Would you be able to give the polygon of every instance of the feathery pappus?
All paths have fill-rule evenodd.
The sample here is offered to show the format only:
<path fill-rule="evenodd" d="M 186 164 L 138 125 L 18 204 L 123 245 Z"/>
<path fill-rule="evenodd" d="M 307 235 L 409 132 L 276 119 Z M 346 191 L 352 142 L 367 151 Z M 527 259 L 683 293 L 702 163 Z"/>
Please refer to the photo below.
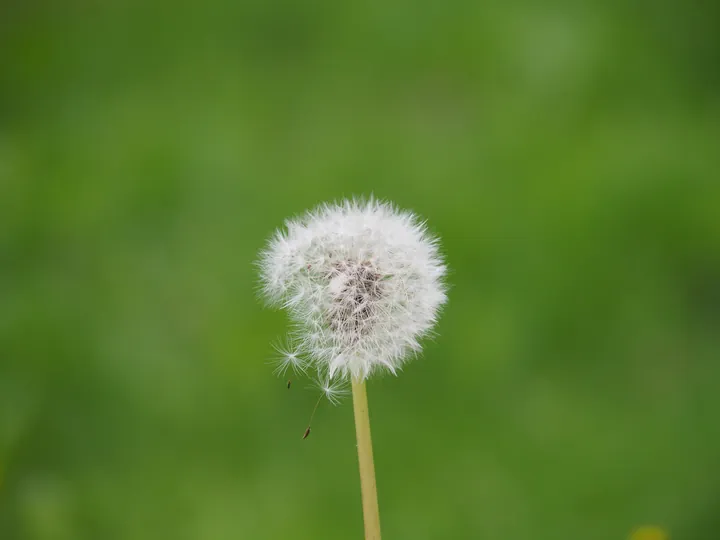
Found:
<path fill-rule="evenodd" d="M 395 374 L 411 356 L 421 350 L 420 340 L 430 333 L 447 298 L 445 281 L 446 269 L 437 238 L 429 233 L 425 223 L 411 212 L 401 210 L 390 203 L 372 198 L 364 201 L 355 199 L 321 205 L 297 218 L 287 220 L 284 229 L 277 230 L 261 253 L 259 263 L 262 294 L 270 305 L 287 309 L 293 325 L 290 335 L 291 346 L 277 347 L 276 371 L 282 375 L 289 367 L 303 373 L 312 366 L 326 380 L 364 380 L 374 373 L 385 370 Z"/>

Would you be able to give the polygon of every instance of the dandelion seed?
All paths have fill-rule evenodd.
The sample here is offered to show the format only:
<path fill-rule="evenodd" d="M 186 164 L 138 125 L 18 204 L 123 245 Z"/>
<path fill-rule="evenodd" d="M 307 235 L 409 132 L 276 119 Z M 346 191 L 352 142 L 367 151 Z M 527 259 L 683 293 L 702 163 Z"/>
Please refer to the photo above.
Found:
<path fill-rule="evenodd" d="M 273 373 L 278 376 L 282 376 L 290 370 L 297 374 L 305 374 L 307 367 L 306 363 L 302 357 L 299 349 L 293 347 L 289 341 L 287 344 L 274 344 L 273 347 L 277 354 L 274 358 L 271 359 L 270 363 L 275 366 Z M 288 382 L 288 388 L 290 387 L 289 380 Z"/>
<path fill-rule="evenodd" d="M 314 380 L 313 385 L 309 387 L 311 389 L 320 390 L 321 394 L 320 398 L 325 397 L 332 405 L 338 405 L 343 398 L 349 395 L 349 390 L 346 382 L 340 379 L 331 379 L 326 376 L 324 377 L 318 377 Z"/>
<path fill-rule="evenodd" d="M 310 432 L 313 419 L 318 408 L 323 398 L 326 398 L 332 405 L 338 405 L 341 398 L 348 394 L 349 392 L 342 381 L 333 381 L 327 378 L 317 378 L 313 386 L 309 387 L 311 389 L 316 389 L 322 391 L 316 402 L 311 414 L 303 439 L 307 438 Z"/>

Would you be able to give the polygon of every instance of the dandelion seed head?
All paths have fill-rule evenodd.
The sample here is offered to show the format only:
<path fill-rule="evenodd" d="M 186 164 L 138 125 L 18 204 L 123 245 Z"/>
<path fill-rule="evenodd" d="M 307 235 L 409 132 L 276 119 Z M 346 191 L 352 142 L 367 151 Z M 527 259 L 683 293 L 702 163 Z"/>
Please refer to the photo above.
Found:
<path fill-rule="evenodd" d="M 446 300 L 445 267 L 436 238 L 429 234 L 424 223 L 413 213 L 399 210 L 390 203 L 371 199 L 367 201 L 347 200 L 334 204 L 324 204 L 300 217 L 286 221 L 285 228 L 275 233 L 261 254 L 259 264 L 263 294 L 270 304 L 288 310 L 294 326 L 293 336 L 307 353 L 312 363 L 331 380 L 337 377 L 363 380 L 376 371 L 385 370 L 396 373 L 407 359 L 421 350 L 420 340 L 429 333 L 437 320 L 439 310 Z"/>

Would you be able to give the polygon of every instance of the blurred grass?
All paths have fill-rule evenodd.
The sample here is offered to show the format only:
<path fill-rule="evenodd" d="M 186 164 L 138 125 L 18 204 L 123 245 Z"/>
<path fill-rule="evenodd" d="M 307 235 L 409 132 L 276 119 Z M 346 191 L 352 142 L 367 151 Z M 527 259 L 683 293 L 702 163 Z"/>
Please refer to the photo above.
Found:
<path fill-rule="evenodd" d="M 451 269 L 451 300 L 434 339 L 400 377 L 373 381 L 369 389 L 383 530 L 387 538 L 622 539 L 637 525 L 656 522 L 684 540 L 711 538 L 720 527 L 718 500 L 720 333 L 720 132 L 718 8 L 697 2 L 485 3 L 420 4 L 371 2 L 355 5 L 286 1 L 233 3 L 214 0 L 205 4 L 10 2 L 0 7 L 0 536 L 1 540 L 200 538 L 361 538 L 362 524 L 350 403 L 320 409 L 311 438 L 299 441 L 315 397 L 299 380 L 289 392 L 265 364 L 272 340 L 285 330 L 284 315 L 263 310 L 255 300 L 253 260 L 269 234 L 284 218 L 324 200 L 371 192 L 422 214 L 442 239 Z"/>

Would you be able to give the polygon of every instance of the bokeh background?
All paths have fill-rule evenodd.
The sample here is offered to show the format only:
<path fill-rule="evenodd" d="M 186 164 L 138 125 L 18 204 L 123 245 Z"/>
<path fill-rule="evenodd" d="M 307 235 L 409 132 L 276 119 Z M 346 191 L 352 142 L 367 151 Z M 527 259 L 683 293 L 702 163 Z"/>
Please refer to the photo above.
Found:
<path fill-rule="evenodd" d="M 451 270 L 451 298 L 434 338 L 400 376 L 372 380 L 369 390 L 383 530 L 387 539 L 620 540 L 639 524 L 660 524 L 677 539 L 702 540 L 720 536 L 720 4 L 695 1 L 488 2 L 326 1 L 68 2 L 3 2 L 0 8 L 0 539 L 5 540 L 361 539 L 362 525 L 351 403 L 320 407 L 310 439 L 300 441 L 316 396 L 298 379 L 290 391 L 266 364 L 273 340 L 285 332 L 285 315 L 263 309 L 256 299 L 255 255 L 283 219 L 327 199 L 373 193 L 422 214 L 442 240 Z"/>

